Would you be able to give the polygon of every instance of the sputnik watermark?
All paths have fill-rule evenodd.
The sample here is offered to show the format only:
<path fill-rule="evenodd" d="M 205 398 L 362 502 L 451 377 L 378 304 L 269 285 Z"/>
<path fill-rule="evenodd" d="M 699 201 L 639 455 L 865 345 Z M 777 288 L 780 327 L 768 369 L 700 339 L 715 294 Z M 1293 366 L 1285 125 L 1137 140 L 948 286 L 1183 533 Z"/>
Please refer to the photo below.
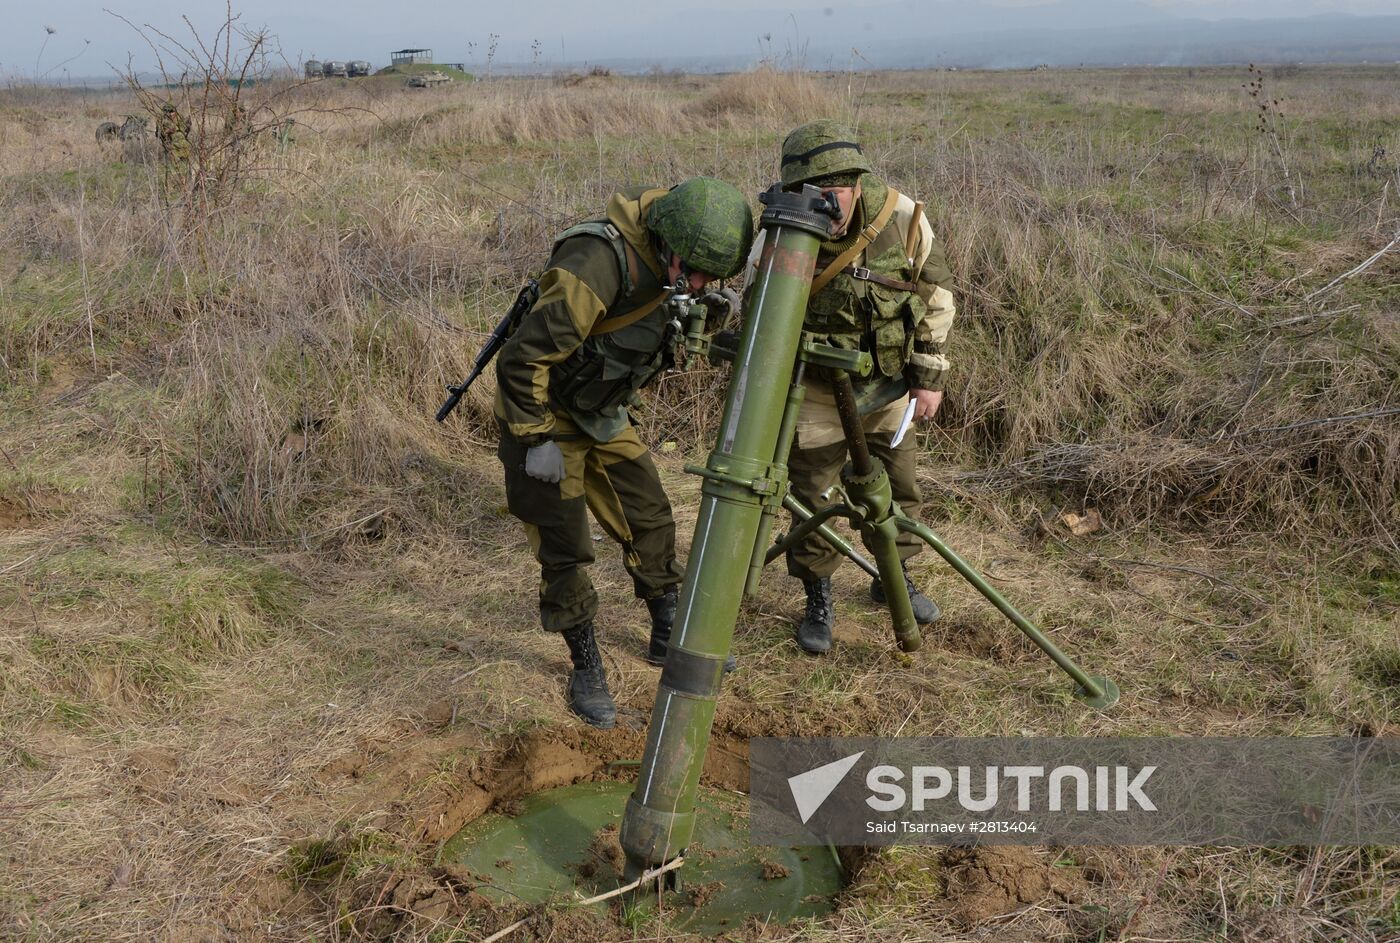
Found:
<path fill-rule="evenodd" d="M 808 771 L 788 778 L 788 783 L 802 823 L 805 824 L 820 807 L 864 754 L 863 751 L 823 765 Z"/>
<path fill-rule="evenodd" d="M 1367 844 L 1400 842 L 1400 742 L 1333 738 L 1055 738 L 933 738 L 877 739 L 776 738 L 751 741 L 751 829 L 755 842 L 790 844 L 817 841 L 844 844 L 999 842 L 1003 843 L 1210 844 Z"/>
<path fill-rule="evenodd" d="M 969 812 L 983 812 L 997 808 L 1002 797 L 1000 782 L 1003 778 L 1014 782 L 1015 811 L 1033 812 L 1032 783 L 1043 778 L 1048 783 L 1043 811 L 1059 812 L 1071 808 L 1087 812 L 1091 807 L 1098 811 L 1127 811 L 1133 807 L 1146 811 L 1158 811 L 1142 788 L 1157 768 L 1150 766 L 1135 771 L 1126 766 L 1084 768 L 1076 766 L 1058 766 L 1047 775 L 1044 766 L 989 766 L 975 772 L 971 766 L 958 766 L 955 772 L 940 766 L 914 766 L 909 774 L 910 788 L 904 788 L 905 772 L 898 767 L 883 765 L 872 768 L 866 776 L 866 786 L 874 794 L 865 801 L 871 809 L 885 813 L 906 808 L 922 813 L 932 803 L 952 797 L 956 777 L 956 802 Z M 978 773 L 982 776 L 981 795 L 974 796 Z M 1065 806 L 1066 792 L 1073 794 L 1071 805 Z"/>

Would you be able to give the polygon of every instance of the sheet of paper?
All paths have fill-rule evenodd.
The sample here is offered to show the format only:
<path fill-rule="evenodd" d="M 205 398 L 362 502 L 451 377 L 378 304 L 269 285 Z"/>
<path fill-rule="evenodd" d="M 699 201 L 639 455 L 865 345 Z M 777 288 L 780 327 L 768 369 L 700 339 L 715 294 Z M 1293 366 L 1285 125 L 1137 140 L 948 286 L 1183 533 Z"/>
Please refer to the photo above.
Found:
<path fill-rule="evenodd" d="M 908 430 L 912 422 L 916 405 L 915 401 L 911 398 L 904 412 L 897 430 L 891 442 L 891 447 L 897 447 L 900 443 Z"/>

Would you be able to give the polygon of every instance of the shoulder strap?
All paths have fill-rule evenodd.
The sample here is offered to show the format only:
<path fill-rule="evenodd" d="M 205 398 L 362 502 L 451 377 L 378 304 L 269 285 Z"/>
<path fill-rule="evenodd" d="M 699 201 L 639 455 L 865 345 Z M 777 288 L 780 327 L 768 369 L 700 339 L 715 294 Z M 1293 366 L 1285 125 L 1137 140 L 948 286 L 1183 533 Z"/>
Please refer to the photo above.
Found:
<path fill-rule="evenodd" d="M 669 290 L 661 293 L 653 300 L 648 302 L 641 307 L 625 314 L 614 318 L 607 318 L 597 321 L 589 332 L 590 337 L 606 334 L 616 331 L 635 323 L 654 311 L 669 297 Z"/>
<path fill-rule="evenodd" d="M 623 297 L 630 296 L 636 287 L 631 275 L 632 267 L 641 263 L 636 253 L 623 237 L 617 227 L 610 222 L 598 220 L 580 223 L 564 231 L 556 240 L 555 245 L 570 237 L 581 235 L 592 235 L 608 240 L 616 255 L 623 282 Z M 614 332 L 635 323 L 651 313 L 664 302 L 669 295 L 669 291 L 664 291 L 655 298 L 636 309 L 618 317 L 601 319 L 595 323 L 588 336 L 598 336 Z"/>
<path fill-rule="evenodd" d="M 629 248 L 619 230 L 612 223 L 605 220 L 593 220 L 577 224 L 563 231 L 555 240 L 555 247 L 568 238 L 581 235 L 590 235 L 606 240 L 615 254 L 622 282 L 623 297 L 630 296 L 636 286 L 631 275 L 632 270 L 629 261 Z"/>
<path fill-rule="evenodd" d="M 891 218 L 900 195 L 894 188 L 890 186 L 884 205 L 874 220 L 863 228 L 852 246 L 840 255 L 818 274 L 814 277 L 809 294 L 814 295 L 821 291 L 881 233 Z"/>

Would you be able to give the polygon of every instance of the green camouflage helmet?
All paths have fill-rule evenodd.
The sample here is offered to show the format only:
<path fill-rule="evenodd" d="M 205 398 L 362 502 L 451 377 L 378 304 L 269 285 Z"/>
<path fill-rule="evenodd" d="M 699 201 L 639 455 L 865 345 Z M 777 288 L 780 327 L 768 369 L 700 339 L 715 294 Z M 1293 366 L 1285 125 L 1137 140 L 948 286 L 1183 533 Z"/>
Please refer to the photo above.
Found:
<path fill-rule="evenodd" d="M 864 157 L 853 131 L 831 119 L 820 119 L 800 126 L 788 135 L 782 146 L 781 169 L 781 184 L 787 187 L 838 174 L 855 174 L 872 171 L 872 167 Z"/>
<path fill-rule="evenodd" d="M 664 240 L 667 246 L 678 255 L 688 269 L 723 278 L 733 277 L 741 270 L 752 244 L 754 228 L 750 206 L 741 192 L 733 185 L 712 178 L 696 177 L 681 183 L 653 202 L 647 216 L 646 225 Z"/>

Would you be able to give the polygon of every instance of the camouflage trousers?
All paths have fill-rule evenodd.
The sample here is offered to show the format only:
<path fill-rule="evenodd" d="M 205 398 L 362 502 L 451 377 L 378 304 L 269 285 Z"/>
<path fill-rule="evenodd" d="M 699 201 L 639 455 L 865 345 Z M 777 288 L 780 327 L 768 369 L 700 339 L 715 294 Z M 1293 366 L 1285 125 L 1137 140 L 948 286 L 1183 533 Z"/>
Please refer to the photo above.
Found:
<path fill-rule="evenodd" d="M 842 441 L 805 449 L 794 446 L 789 457 L 789 479 L 793 495 L 814 512 L 832 503 L 820 495 L 838 480 L 840 470 L 848 459 L 846 441 Z M 867 430 L 867 442 L 871 453 L 883 463 L 890 480 L 893 496 L 907 516 L 917 517 L 921 509 L 922 495 L 917 482 L 915 436 L 910 432 L 896 448 L 891 448 L 892 432 Z M 787 568 L 790 575 L 805 580 L 830 577 L 844 557 L 817 534 L 813 534 L 787 552 Z M 900 560 L 907 560 L 923 549 L 922 540 L 902 532 L 897 539 Z M 793 527 L 799 523 L 794 515 Z"/>
<path fill-rule="evenodd" d="M 670 504 L 648 451 L 631 427 L 609 442 L 597 442 L 572 429 L 561 417 L 554 438 L 564 456 L 565 478 L 555 485 L 525 475 L 526 447 L 503 428 L 497 454 L 503 464 L 508 510 L 524 523 L 529 543 L 542 572 L 539 595 L 541 621 L 545 630 L 562 632 L 595 619 L 599 600 L 585 569 L 595 560 L 588 511 L 621 548 L 624 566 L 633 580 L 635 595 L 641 599 L 655 598 L 684 577 L 675 555 L 675 526 Z"/>
<path fill-rule="evenodd" d="M 191 154 L 191 148 L 189 138 L 182 132 L 177 132 L 169 135 L 163 135 L 159 137 L 162 148 L 163 157 L 169 163 L 182 166 L 188 164 Z"/>

